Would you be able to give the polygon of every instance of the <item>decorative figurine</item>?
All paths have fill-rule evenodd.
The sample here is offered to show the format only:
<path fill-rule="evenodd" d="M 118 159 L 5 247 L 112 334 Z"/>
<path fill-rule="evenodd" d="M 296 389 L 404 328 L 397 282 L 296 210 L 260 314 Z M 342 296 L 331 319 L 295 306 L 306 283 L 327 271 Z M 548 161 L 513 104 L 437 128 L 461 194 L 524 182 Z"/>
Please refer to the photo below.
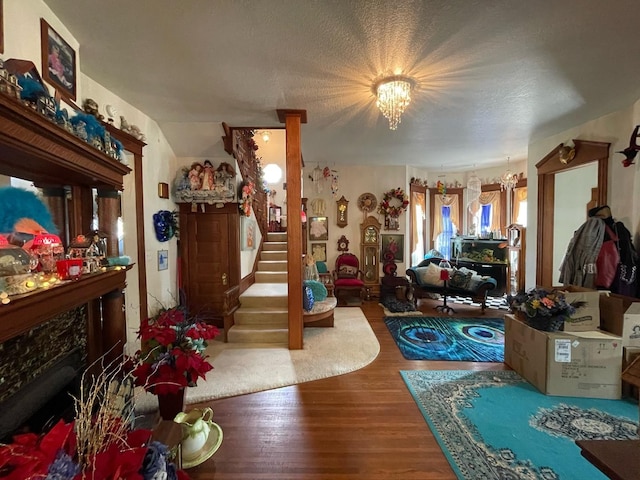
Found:
<path fill-rule="evenodd" d="M 87 113 L 94 116 L 99 120 L 104 120 L 104 116 L 99 113 L 99 109 L 98 105 L 96 101 L 90 98 L 87 98 L 84 102 L 83 106 L 83 110 Z"/>

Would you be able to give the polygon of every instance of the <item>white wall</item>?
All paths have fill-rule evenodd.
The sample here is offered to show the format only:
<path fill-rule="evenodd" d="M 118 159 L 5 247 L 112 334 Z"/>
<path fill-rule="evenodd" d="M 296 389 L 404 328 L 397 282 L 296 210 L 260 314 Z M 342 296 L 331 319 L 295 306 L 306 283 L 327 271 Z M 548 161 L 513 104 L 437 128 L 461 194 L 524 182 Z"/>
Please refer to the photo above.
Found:
<path fill-rule="evenodd" d="M 146 115 L 122 100 L 97 82 L 82 73 L 82 50 L 70 31 L 55 17 L 49 8 L 41 1 L 4 1 L 4 22 L 5 46 L 4 59 L 14 58 L 31 60 L 41 72 L 40 27 L 40 18 L 44 18 L 65 40 L 76 51 L 78 71 L 76 104 L 81 105 L 86 98 L 92 98 L 98 102 L 102 113 L 107 104 L 113 105 L 130 123 L 138 126 L 146 136 L 147 146 L 143 149 L 145 254 L 147 267 L 148 304 L 151 311 L 157 308 L 157 301 L 170 306 L 178 296 L 176 285 L 176 267 L 177 251 L 175 238 L 166 243 L 157 241 L 154 233 L 152 215 L 159 210 L 175 210 L 175 203 L 157 197 L 157 182 L 171 182 L 176 168 L 176 159 L 158 125 Z M 139 324 L 139 294 L 137 286 L 137 271 L 135 266 L 127 278 L 126 300 L 128 340 L 134 342 Z M 134 260 L 137 256 L 132 220 L 135 210 L 134 174 L 125 176 L 125 190 L 123 194 L 123 210 L 126 217 L 125 230 L 129 251 L 123 252 Z M 157 272 L 157 253 L 160 249 L 169 250 L 170 260 L 169 269 Z"/>
<path fill-rule="evenodd" d="M 640 179 L 638 175 L 638 158 L 635 164 L 627 168 L 623 167 L 621 161 L 625 157 L 617 152 L 629 146 L 629 139 L 635 126 L 640 123 L 640 99 L 630 107 L 593 120 L 541 140 L 530 143 L 529 150 L 528 178 L 537 178 L 535 165 L 560 143 L 571 144 L 573 139 L 591 140 L 611 143 L 609 162 L 608 202 L 614 218 L 624 223 L 634 237 L 634 244 L 638 249 L 638 235 L 640 215 Z M 535 285 L 536 246 L 537 242 L 537 202 L 532 200 L 537 198 L 537 182 L 528 182 L 528 226 L 526 237 L 527 246 L 526 259 L 527 268 L 526 275 L 526 286 L 531 287 Z"/>

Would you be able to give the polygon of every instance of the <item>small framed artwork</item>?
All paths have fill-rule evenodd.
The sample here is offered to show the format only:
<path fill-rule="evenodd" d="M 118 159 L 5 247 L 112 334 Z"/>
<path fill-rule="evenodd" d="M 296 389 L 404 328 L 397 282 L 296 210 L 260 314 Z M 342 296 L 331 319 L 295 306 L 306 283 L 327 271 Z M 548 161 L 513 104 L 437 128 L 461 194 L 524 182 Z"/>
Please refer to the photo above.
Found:
<path fill-rule="evenodd" d="M 326 243 L 311 243 L 311 249 L 312 255 L 315 261 L 327 262 L 326 247 Z"/>
<path fill-rule="evenodd" d="M 158 271 L 167 270 L 169 262 L 168 250 L 159 250 L 157 254 L 158 267 Z"/>
<path fill-rule="evenodd" d="M 309 220 L 309 239 L 312 241 L 328 241 L 328 221 L 327 217 L 311 217 Z"/>
<path fill-rule="evenodd" d="M 53 86 L 60 95 L 63 98 L 75 101 L 76 97 L 76 53 L 70 45 L 42 18 L 40 20 L 41 30 L 42 78 Z"/>
<path fill-rule="evenodd" d="M 393 255 L 393 261 L 401 263 L 404 261 L 404 235 L 400 234 L 382 234 L 381 237 L 382 242 L 381 247 L 381 258 L 384 262 L 385 259 L 385 254 L 392 253 Z"/>
<path fill-rule="evenodd" d="M 241 217 L 241 250 L 254 250 L 256 247 L 256 225 L 255 221 L 251 218 L 247 217 Z"/>

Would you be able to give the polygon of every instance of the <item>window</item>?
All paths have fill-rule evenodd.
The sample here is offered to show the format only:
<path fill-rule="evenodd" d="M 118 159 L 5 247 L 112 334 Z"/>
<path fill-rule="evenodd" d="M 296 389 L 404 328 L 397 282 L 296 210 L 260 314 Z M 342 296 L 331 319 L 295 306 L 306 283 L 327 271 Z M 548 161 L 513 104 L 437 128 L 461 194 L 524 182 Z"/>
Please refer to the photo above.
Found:
<path fill-rule="evenodd" d="M 462 194 L 463 190 L 459 188 L 447 189 L 445 196 L 441 194 L 435 189 L 430 189 L 431 214 L 432 222 L 431 227 L 433 246 L 436 250 L 440 251 L 447 259 L 450 259 L 451 249 L 451 238 L 455 236 L 460 231 L 462 206 Z"/>

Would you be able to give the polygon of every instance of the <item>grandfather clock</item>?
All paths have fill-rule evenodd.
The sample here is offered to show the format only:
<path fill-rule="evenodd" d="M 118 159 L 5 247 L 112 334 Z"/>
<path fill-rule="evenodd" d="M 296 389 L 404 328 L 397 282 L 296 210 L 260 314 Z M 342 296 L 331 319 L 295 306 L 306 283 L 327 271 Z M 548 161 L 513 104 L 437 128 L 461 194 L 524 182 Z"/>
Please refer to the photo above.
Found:
<path fill-rule="evenodd" d="M 368 292 L 370 292 L 375 296 L 379 296 L 380 280 L 379 269 L 380 236 L 381 224 L 374 216 L 369 216 L 360 224 L 361 234 L 361 269 L 364 275 L 364 282 Z"/>

